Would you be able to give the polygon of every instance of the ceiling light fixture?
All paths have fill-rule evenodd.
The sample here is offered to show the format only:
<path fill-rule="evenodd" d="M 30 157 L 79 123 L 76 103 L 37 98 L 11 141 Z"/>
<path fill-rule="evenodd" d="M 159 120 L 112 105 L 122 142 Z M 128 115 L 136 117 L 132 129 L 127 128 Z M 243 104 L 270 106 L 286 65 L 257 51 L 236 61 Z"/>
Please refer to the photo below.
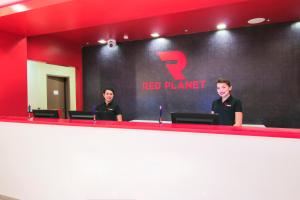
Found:
<path fill-rule="evenodd" d="M 0 5 L 0 7 L 8 6 L 13 4 L 18 3 L 22 1 L 25 1 L 23 0 L 1 0 Z"/>
<path fill-rule="evenodd" d="M 12 4 L 11 9 L 16 12 L 21 12 L 29 10 L 25 5 L 19 4 L 15 4 L 17 5 L 13 5 Z"/>
<path fill-rule="evenodd" d="M 107 40 L 102 39 L 98 40 L 98 43 L 102 44 L 106 44 L 108 42 L 106 41 Z"/>
<path fill-rule="evenodd" d="M 293 23 L 292 26 L 293 28 L 300 29 L 300 21 Z"/>
<path fill-rule="evenodd" d="M 249 20 L 248 19 L 248 24 L 258 24 L 263 22 L 267 20 L 264 18 L 254 18 Z"/>
<path fill-rule="evenodd" d="M 151 37 L 156 38 L 160 36 L 159 33 L 151 33 Z"/>
<path fill-rule="evenodd" d="M 128 40 L 129 39 L 128 35 L 125 34 L 123 37 L 124 40 Z"/>
<path fill-rule="evenodd" d="M 222 30 L 227 28 L 227 25 L 223 23 L 219 24 L 218 23 L 217 28 L 218 30 Z"/>

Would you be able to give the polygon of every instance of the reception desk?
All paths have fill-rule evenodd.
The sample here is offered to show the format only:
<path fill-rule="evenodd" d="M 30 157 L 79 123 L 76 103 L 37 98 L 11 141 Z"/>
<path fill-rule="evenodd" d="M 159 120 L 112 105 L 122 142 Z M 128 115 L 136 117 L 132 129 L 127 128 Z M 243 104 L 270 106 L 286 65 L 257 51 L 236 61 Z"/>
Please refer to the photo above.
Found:
<path fill-rule="evenodd" d="M 292 129 L 238 127 L 198 125 L 160 124 L 156 123 L 92 121 L 53 119 L 28 119 L 17 117 L 0 117 L 0 194 L 22 200 L 151 200 L 214 200 L 225 199 L 236 200 L 247 199 L 264 200 L 268 199 L 277 200 L 300 200 L 299 182 L 300 178 L 300 129 Z"/>

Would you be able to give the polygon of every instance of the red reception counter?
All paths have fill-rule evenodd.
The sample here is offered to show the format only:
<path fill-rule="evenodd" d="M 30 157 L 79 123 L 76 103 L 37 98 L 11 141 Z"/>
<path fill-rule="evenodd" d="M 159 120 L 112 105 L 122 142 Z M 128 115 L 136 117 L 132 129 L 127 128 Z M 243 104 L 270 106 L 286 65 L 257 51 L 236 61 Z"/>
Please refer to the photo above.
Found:
<path fill-rule="evenodd" d="M 164 131 L 187 132 L 200 133 L 223 134 L 236 135 L 253 136 L 272 137 L 291 138 L 300 139 L 300 129 L 274 128 L 248 127 L 243 126 L 241 127 L 226 126 L 214 125 L 174 124 L 167 123 L 139 122 L 129 122 L 125 121 L 123 122 L 105 121 L 97 120 L 99 121 L 83 120 L 55 119 L 37 118 L 30 118 L 30 119 L 22 117 L 6 117 L 0 116 L 0 121 L 5 122 L 25 123 L 40 124 L 56 125 L 71 126 L 94 127 L 110 128 L 131 129 L 149 130 Z"/>
<path fill-rule="evenodd" d="M 225 199 L 235 200 L 248 199 L 296 200 L 300 199 L 299 183 L 300 177 L 300 129 L 240 127 L 175 124 L 166 124 L 135 122 L 119 122 L 57 119 L 30 119 L 19 117 L 0 117 L 0 200 L 2 195 L 22 200 L 158 200 L 195 200 L 204 199 L 208 200 Z"/>

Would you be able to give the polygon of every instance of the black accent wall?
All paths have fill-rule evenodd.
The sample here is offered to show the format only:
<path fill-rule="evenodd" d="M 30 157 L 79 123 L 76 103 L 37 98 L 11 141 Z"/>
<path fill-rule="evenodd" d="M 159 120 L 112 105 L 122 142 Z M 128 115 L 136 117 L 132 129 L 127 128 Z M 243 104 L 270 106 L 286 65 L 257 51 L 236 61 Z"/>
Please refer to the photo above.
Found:
<path fill-rule="evenodd" d="M 115 48 L 109 48 L 105 46 L 92 46 L 83 48 L 84 110 L 91 110 L 93 105 L 98 103 L 102 100 L 100 91 L 105 87 L 113 87 L 116 91 L 115 100 L 120 104 L 125 120 L 140 119 L 158 120 L 159 112 L 159 105 L 163 105 L 163 119 L 170 120 L 170 112 L 210 112 L 212 101 L 217 98 L 215 81 L 219 77 L 231 79 L 233 86 L 233 96 L 240 99 L 243 103 L 244 117 L 244 123 L 257 124 L 263 124 L 274 127 L 295 127 L 300 128 L 300 25 L 293 23 L 285 23 L 283 24 L 267 25 L 223 31 L 193 34 L 174 37 L 121 43 Z M 143 90 L 143 82 L 165 83 L 167 80 L 177 85 L 180 81 L 174 79 L 166 67 L 166 63 L 176 64 L 176 61 L 162 62 L 156 53 L 162 51 L 180 51 L 185 54 L 188 63 L 182 72 L 188 81 L 202 80 L 206 81 L 204 88 L 184 89 Z"/>

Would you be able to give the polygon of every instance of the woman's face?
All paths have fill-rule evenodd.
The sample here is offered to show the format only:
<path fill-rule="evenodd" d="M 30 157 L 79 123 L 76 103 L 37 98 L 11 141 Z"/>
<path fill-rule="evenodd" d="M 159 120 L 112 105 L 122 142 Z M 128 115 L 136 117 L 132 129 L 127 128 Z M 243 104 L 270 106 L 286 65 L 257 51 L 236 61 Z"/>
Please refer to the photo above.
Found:
<path fill-rule="evenodd" d="M 232 86 L 229 87 L 226 83 L 217 83 L 217 92 L 220 97 L 224 98 L 230 96 L 230 91 L 232 90 Z"/>
<path fill-rule="evenodd" d="M 103 96 L 104 98 L 106 103 L 110 103 L 113 99 L 114 95 L 113 91 L 109 90 L 105 90 L 104 94 L 103 92 Z"/>

